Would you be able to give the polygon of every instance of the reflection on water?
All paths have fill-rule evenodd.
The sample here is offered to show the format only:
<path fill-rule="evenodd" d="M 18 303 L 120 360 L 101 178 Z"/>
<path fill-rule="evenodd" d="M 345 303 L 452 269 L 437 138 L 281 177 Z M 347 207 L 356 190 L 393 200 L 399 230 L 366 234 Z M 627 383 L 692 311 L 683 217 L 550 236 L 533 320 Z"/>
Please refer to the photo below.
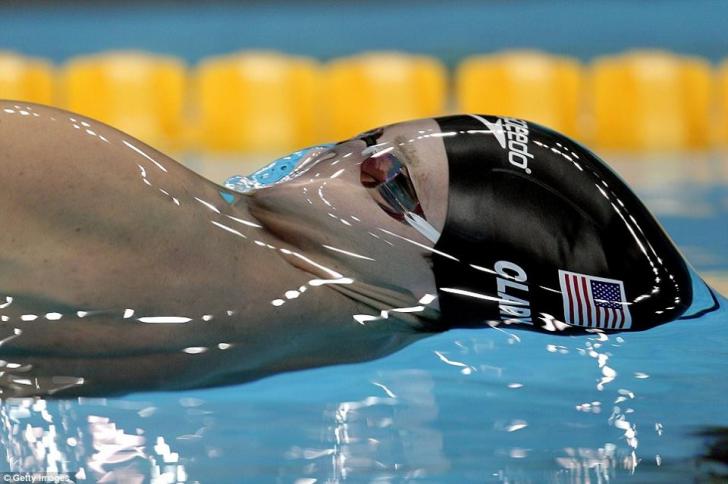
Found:
<path fill-rule="evenodd" d="M 438 418 L 438 408 L 433 395 L 434 382 L 427 372 L 414 369 L 382 374 L 378 381 L 372 381 L 373 389 L 379 396 L 371 395 L 359 401 L 345 401 L 324 410 L 324 418 L 330 422 L 326 427 L 323 442 L 330 444 L 326 447 L 304 448 L 293 445 L 285 455 L 286 459 L 302 464 L 303 478 L 344 480 L 371 478 L 372 470 L 376 469 L 378 478 L 412 479 L 440 474 L 449 469 L 449 463 L 444 454 L 442 434 L 430 425 Z"/>
<path fill-rule="evenodd" d="M 565 338 L 537 333 L 520 333 L 518 340 L 505 332 L 456 330 L 430 338 L 392 356 L 369 363 L 281 375 L 243 386 L 173 394 L 143 394 L 123 399 L 83 399 L 68 401 L 14 400 L 2 404 L 3 442 L 7 457 L 3 470 L 69 470 L 90 481 L 131 482 L 144 476 L 152 482 L 220 482 L 410 482 L 512 482 L 517 481 L 598 482 L 619 481 L 633 475 L 648 483 L 692 480 L 696 471 L 714 471 L 717 465 L 701 461 L 699 456 L 715 457 L 718 446 L 709 447 L 697 433 L 706 426 L 728 426 L 724 405 L 728 334 L 719 324 L 726 314 L 714 314 L 703 319 L 659 327 L 648 332 L 612 335 L 596 332 L 580 337 Z"/>
<path fill-rule="evenodd" d="M 47 402 L 42 399 L 12 399 L 4 401 L 0 413 L 3 428 L 2 443 L 6 453 L 5 471 L 17 471 L 57 473 L 67 474 L 79 481 L 139 483 L 149 481 L 157 483 L 186 482 L 187 478 L 184 466 L 179 461 L 179 455 L 171 449 L 162 436 L 155 436 L 141 427 L 124 428 L 117 425 L 112 418 L 102 415 L 110 412 L 109 408 L 129 414 L 135 411 L 140 416 L 149 411 L 132 402 L 99 400 L 57 401 Z M 128 421 L 130 415 L 124 415 Z"/>
<path fill-rule="evenodd" d="M 706 429 L 701 430 L 699 434 L 706 438 L 705 448 L 698 460 L 698 464 L 701 469 L 701 475 L 707 476 L 715 482 L 728 480 L 728 427 L 711 427 Z"/>

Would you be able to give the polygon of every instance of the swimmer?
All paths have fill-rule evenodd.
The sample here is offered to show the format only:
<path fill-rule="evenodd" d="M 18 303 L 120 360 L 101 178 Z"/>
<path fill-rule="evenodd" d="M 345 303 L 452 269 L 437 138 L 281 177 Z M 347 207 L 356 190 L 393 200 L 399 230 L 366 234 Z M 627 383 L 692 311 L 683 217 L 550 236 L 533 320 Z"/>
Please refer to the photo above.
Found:
<path fill-rule="evenodd" d="M 564 136 L 525 121 L 486 115 L 459 115 L 394 124 L 333 145 L 315 146 L 283 158 L 250 176 L 235 176 L 221 187 L 130 136 L 92 119 L 42 105 L 0 101 L 0 355 L 2 396 L 108 395 L 146 390 L 171 390 L 241 383 L 285 371 L 370 360 L 387 355 L 433 333 L 453 328 L 507 327 L 565 334 L 587 331 L 635 331 L 695 315 L 693 301 L 709 293 L 641 202 L 613 172 L 592 153 Z"/>

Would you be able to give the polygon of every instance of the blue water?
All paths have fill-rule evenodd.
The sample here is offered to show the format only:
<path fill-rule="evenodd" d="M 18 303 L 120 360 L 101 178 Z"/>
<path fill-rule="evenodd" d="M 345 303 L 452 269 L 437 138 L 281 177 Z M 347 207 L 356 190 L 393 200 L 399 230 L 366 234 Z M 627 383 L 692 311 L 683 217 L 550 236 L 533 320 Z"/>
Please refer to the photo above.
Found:
<path fill-rule="evenodd" d="M 122 398 L 59 401 L 31 400 L 5 401 L 0 407 L 1 437 L 6 459 L 0 459 L 0 470 L 63 470 L 77 472 L 88 481 L 129 482 L 142 478 L 156 482 L 445 482 L 684 482 L 707 470 L 697 462 L 708 442 L 696 433 L 707 428 L 728 427 L 728 302 L 721 298 L 725 308 L 701 318 L 667 324 L 645 332 L 567 337 L 536 333 L 495 330 L 456 330 L 433 336 L 388 357 L 373 362 L 290 373 L 239 386 L 187 392 L 137 394 Z M 710 271 L 719 285 L 727 272 L 728 189 L 723 178 L 712 175 L 699 182 L 676 176 L 672 181 L 655 184 L 653 176 L 636 188 L 688 254 L 713 254 L 693 261 L 698 270 Z M 689 210 L 672 210 L 663 203 L 665 199 L 683 201 Z M 697 212 L 694 202 L 710 208 Z"/>
<path fill-rule="evenodd" d="M 42 469 L 52 463 L 50 456 L 33 456 L 33 449 L 57 449 L 71 471 L 85 467 L 87 477 L 103 475 L 90 470 L 97 461 L 105 472 L 146 475 L 173 471 L 202 482 L 296 482 L 301 479 L 401 482 L 417 478 L 432 482 L 529 480 L 540 482 L 560 477 L 570 481 L 589 474 L 594 479 L 632 476 L 643 482 L 672 481 L 693 471 L 692 457 L 701 452 L 702 440 L 690 434 L 704 427 L 728 426 L 725 373 L 728 368 L 728 331 L 725 312 L 699 320 L 666 325 L 647 332 L 616 336 L 562 337 L 522 332 L 514 336 L 498 331 L 454 331 L 430 338 L 390 357 L 369 363 L 288 374 L 237 387 L 171 394 L 141 394 L 125 398 L 46 403 L 50 417 L 44 422 L 40 410 L 21 415 L 22 403 L 5 403 L 2 410 L 5 429 L 23 431 L 29 423 L 39 431 L 35 444 L 21 434 L 3 436 L 8 458 L 22 461 L 4 462 L 3 469 Z M 610 382 L 599 365 L 599 358 L 617 374 Z M 105 426 L 93 422 L 100 416 L 109 420 Z M 67 444 L 69 436 L 79 440 L 75 448 Z M 161 438 L 170 447 L 153 446 Z M 626 438 L 630 429 L 636 430 L 633 439 Z"/>

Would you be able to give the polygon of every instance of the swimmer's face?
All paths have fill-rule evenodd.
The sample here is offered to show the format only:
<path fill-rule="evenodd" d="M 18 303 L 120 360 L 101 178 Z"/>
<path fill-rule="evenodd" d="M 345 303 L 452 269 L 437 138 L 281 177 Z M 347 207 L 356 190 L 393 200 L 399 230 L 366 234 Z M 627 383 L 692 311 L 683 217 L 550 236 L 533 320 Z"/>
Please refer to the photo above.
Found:
<path fill-rule="evenodd" d="M 436 292 L 428 257 L 444 225 L 447 210 L 448 174 L 446 153 L 437 123 L 429 119 L 398 124 L 374 131 L 327 148 L 318 148 L 295 161 L 296 165 L 290 175 L 271 185 L 256 191 L 251 195 L 250 211 L 275 235 L 316 258 L 345 276 L 371 284 L 384 284 L 404 289 L 419 297 Z"/>
<path fill-rule="evenodd" d="M 684 313 L 692 301 L 692 279 L 682 257 L 647 209 L 618 177 L 592 153 L 566 137 L 537 125 L 509 118 L 467 115 L 396 124 L 308 154 L 287 177 L 252 194 L 249 207 L 273 234 L 333 269 L 342 277 L 426 299 L 434 295 L 442 320 L 466 327 L 505 323 L 531 326 L 539 322 L 556 327 L 552 320 L 568 325 L 621 329 L 634 323 L 646 327 L 674 319 Z M 578 306 L 568 301 L 598 293 L 605 310 L 597 316 L 597 306 Z"/>

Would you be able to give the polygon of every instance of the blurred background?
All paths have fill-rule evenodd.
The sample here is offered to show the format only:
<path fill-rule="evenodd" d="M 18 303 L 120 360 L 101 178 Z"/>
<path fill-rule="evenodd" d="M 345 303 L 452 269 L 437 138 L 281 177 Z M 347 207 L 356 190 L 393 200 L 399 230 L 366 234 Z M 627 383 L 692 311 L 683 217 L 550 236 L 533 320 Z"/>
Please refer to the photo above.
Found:
<path fill-rule="evenodd" d="M 465 111 L 509 115 L 536 121 L 566 133 L 596 150 L 634 185 L 696 266 L 724 286 L 728 240 L 728 172 L 726 158 L 728 143 L 728 2 L 716 0 L 662 1 L 592 0 L 385 1 L 145 1 L 25 1 L 0 3 L 0 97 L 56 105 L 107 122 L 168 153 L 216 181 L 250 171 L 283 154 L 311 144 L 344 139 L 375 126 L 401 120 Z"/>
<path fill-rule="evenodd" d="M 728 3 L 720 1 L 652 1 L 588 0 L 577 2 L 529 0 L 515 1 L 277 1 L 225 2 L 38 2 L 3 2 L 0 11 L 0 97 L 58 105 L 105 121 L 154 145 L 169 149 L 248 153 L 281 153 L 324 140 L 340 140 L 382 123 L 459 111 L 474 111 L 523 117 L 551 126 L 599 148 L 629 151 L 703 150 L 728 142 L 728 38 L 725 33 Z"/>

